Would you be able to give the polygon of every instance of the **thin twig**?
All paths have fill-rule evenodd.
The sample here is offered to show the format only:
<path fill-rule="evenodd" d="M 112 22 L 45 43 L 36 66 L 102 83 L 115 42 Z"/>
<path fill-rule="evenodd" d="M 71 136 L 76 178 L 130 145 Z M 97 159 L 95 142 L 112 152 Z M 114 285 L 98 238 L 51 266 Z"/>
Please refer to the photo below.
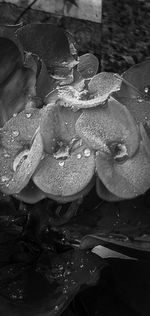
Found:
<path fill-rule="evenodd" d="M 32 8 L 32 6 L 39 0 L 33 0 L 31 4 L 29 5 L 27 5 L 29 6 L 25 8 L 19 16 L 15 22 L 15 25 L 19 23 L 20 19 L 28 12 L 28 10 Z"/>

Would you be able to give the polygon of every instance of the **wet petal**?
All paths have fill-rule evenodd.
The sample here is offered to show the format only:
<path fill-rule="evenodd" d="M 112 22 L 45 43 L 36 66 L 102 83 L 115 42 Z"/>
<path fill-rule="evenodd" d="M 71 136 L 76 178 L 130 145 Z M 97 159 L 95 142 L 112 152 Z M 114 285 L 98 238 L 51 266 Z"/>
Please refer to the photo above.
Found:
<path fill-rule="evenodd" d="M 13 151 L 16 148 L 20 148 L 23 146 L 30 144 L 31 141 L 36 131 L 39 126 L 41 118 L 41 112 L 37 109 L 32 109 L 28 110 L 25 110 L 19 113 L 18 115 L 16 114 L 7 122 L 6 123 L 1 131 L 1 141 L 4 147 L 9 149 Z"/>
<path fill-rule="evenodd" d="M 43 144 L 41 136 L 39 132 L 37 132 L 33 141 L 33 143 L 30 149 L 17 153 L 17 149 L 12 152 L 13 151 L 7 151 L 7 157 L 6 154 L 6 150 L 2 148 L 1 149 L 0 159 L 1 163 L 0 176 L 0 185 L 2 192 L 9 194 L 13 194 L 18 193 L 26 186 L 35 170 L 39 163 L 43 154 Z"/>
<path fill-rule="evenodd" d="M 29 204 L 33 204 L 38 202 L 45 198 L 46 197 L 44 193 L 44 192 L 41 191 L 32 181 L 33 180 L 30 180 L 26 187 L 17 194 L 14 194 L 14 197 L 17 199 Z"/>
<path fill-rule="evenodd" d="M 127 199 L 133 198 L 141 194 L 143 194 L 149 189 L 150 185 L 150 161 L 147 156 L 142 142 L 138 151 L 132 158 L 127 160 L 123 163 L 118 163 L 113 160 L 111 156 L 106 154 L 100 153 L 96 157 L 96 167 L 98 175 L 101 180 L 108 190 L 115 195 L 122 198 Z"/>
<path fill-rule="evenodd" d="M 123 105 L 112 98 L 111 97 L 107 104 L 103 108 L 99 107 L 92 109 L 84 110 L 77 121 L 75 126 L 77 134 L 91 147 L 97 150 L 97 149 L 101 150 L 105 152 L 110 152 L 109 147 L 112 142 L 116 142 L 124 144 L 127 148 L 127 152 L 130 157 L 134 154 L 138 147 L 139 143 L 139 139 L 138 130 L 135 122 L 129 111 Z"/>
<path fill-rule="evenodd" d="M 123 199 L 119 197 L 110 192 L 104 185 L 101 180 L 97 177 L 96 182 L 96 191 L 99 197 L 104 200 L 106 201 L 113 202 L 122 200 Z"/>
<path fill-rule="evenodd" d="M 79 153 L 74 152 L 65 160 L 61 159 L 57 159 L 52 156 L 48 155 L 42 160 L 38 168 L 33 176 L 33 181 L 40 189 L 46 193 L 51 194 L 58 196 L 64 196 L 64 197 L 68 196 L 73 195 L 81 191 L 86 187 L 93 177 L 95 165 L 95 161 L 93 153 L 91 151 L 87 156 L 85 151 L 81 151 L 79 157 Z"/>
<path fill-rule="evenodd" d="M 76 121 L 80 114 L 80 111 L 74 113 L 71 109 L 67 109 L 55 104 L 49 104 L 51 105 L 47 105 L 47 107 L 43 108 L 43 112 L 40 129 L 41 127 L 41 134 L 43 138 L 44 146 L 45 150 L 49 153 L 53 153 L 55 151 L 56 147 L 58 147 L 60 142 L 64 142 L 64 146 L 74 138 L 76 137 L 75 126 Z"/>
<path fill-rule="evenodd" d="M 50 198 L 57 201 L 59 203 L 66 203 L 71 202 L 76 200 L 81 199 L 88 194 L 91 190 L 95 183 L 95 176 L 93 176 L 93 177 L 89 183 L 84 189 L 77 193 L 72 195 L 66 196 L 57 196 L 53 194 L 48 194 L 48 193 L 46 194 L 44 193 L 46 197 Z"/>
<path fill-rule="evenodd" d="M 121 83 L 122 80 L 115 76 L 115 75 L 116 74 L 103 72 L 96 75 L 90 80 L 89 84 L 85 85 L 80 91 L 78 88 L 75 84 L 71 86 L 67 86 L 63 88 L 59 88 L 57 91 L 57 98 L 61 100 L 61 105 L 65 107 L 70 107 L 77 111 L 79 109 L 95 107 L 101 104 L 105 103 L 105 102 L 113 91 L 117 91 L 120 87 Z"/>

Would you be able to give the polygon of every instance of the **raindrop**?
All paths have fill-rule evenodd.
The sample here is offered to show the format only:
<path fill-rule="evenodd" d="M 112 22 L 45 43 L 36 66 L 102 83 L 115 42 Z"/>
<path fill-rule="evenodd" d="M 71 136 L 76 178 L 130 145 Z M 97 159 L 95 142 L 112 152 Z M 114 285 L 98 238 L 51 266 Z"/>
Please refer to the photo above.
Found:
<path fill-rule="evenodd" d="M 90 148 L 89 150 L 87 147 L 84 151 L 84 155 L 85 157 L 89 157 L 91 154 Z"/>
<path fill-rule="evenodd" d="M 137 100 L 139 103 L 143 102 L 143 99 L 140 95 L 137 99 Z"/>
<path fill-rule="evenodd" d="M 14 112 L 13 117 L 16 117 L 17 115 L 17 113 L 15 113 Z"/>
<path fill-rule="evenodd" d="M 14 137 L 20 136 L 19 135 L 19 131 L 13 131 L 12 133 Z"/>
<path fill-rule="evenodd" d="M 6 158 L 10 157 L 11 156 L 7 153 L 5 153 L 4 156 Z"/>
<path fill-rule="evenodd" d="M 1 181 L 4 182 L 5 182 L 9 181 L 9 177 L 8 177 L 4 175 L 4 176 L 1 177 Z"/>
<path fill-rule="evenodd" d="M 64 166 L 64 161 L 59 161 L 59 164 L 61 167 Z"/>
<path fill-rule="evenodd" d="M 79 159 L 83 156 L 79 153 L 77 155 L 78 160 Z"/>
<path fill-rule="evenodd" d="M 55 309 L 56 312 L 57 310 L 58 312 L 59 308 L 56 304 Z"/>
<path fill-rule="evenodd" d="M 31 113 L 26 113 L 26 117 L 29 118 L 31 117 Z"/>
<path fill-rule="evenodd" d="M 144 91 L 146 94 L 149 92 L 149 88 L 147 87 L 146 88 L 145 86 Z"/>

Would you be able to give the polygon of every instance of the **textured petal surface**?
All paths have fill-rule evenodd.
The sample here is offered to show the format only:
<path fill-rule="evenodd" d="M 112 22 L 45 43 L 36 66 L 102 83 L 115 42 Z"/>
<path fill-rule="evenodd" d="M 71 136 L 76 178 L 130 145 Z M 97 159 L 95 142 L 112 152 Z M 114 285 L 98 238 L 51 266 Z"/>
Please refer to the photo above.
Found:
<path fill-rule="evenodd" d="M 95 167 L 95 161 L 93 153 L 89 152 L 87 156 L 86 151 L 82 152 L 82 150 L 80 154 L 78 151 L 77 155 L 75 152 L 71 155 L 65 160 L 56 159 L 53 156 L 47 155 L 41 162 L 33 177 L 34 182 L 43 192 L 59 196 L 66 196 L 73 195 L 79 192 L 85 188 L 91 180 L 93 176 Z"/>
<path fill-rule="evenodd" d="M 139 150 L 133 158 L 127 160 L 122 164 L 117 163 L 108 155 L 103 154 L 99 153 L 96 158 L 96 167 L 98 175 L 101 180 L 109 191 L 119 197 L 128 199 L 133 198 L 141 194 L 143 194 L 149 189 L 150 185 L 150 161 L 147 156 L 145 149 L 141 142 Z"/>
<path fill-rule="evenodd" d="M 104 151 L 109 151 L 108 145 L 112 142 L 124 143 L 127 148 L 128 155 L 131 156 L 134 154 L 138 147 L 139 143 L 139 139 L 138 130 L 135 122 L 129 111 L 121 104 L 112 98 L 107 102 L 109 103 L 102 108 L 100 107 L 93 109 L 84 110 L 83 114 L 79 118 L 76 123 L 76 132 L 88 145 L 94 149 L 98 149 Z"/>

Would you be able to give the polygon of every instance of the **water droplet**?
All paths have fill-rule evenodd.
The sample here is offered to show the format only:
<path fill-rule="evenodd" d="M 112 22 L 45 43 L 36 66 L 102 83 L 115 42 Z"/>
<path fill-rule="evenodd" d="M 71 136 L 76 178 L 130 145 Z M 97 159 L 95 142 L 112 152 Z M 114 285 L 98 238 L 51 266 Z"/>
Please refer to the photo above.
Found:
<path fill-rule="evenodd" d="M 89 148 L 86 148 L 84 151 L 84 155 L 85 157 L 89 157 L 91 154 L 91 152 Z"/>
<path fill-rule="evenodd" d="M 145 86 L 144 91 L 146 94 L 149 92 L 149 88 L 147 87 L 146 88 Z"/>
<path fill-rule="evenodd" d="M 1 177 L 1 181 L 4 182 L 6 182 L 10 180 L 10 178 L 4 175 L 4 176 Z"/>
<path fill-rule="evenodd" d="M 78 160 L 79 159 L 83 156 L 79 153 L 77 155 Z"/>
<path fill-rule="evenodd" d="M 14 112 L 13 117 L 16 117 L 17 115 L 17 113 L 15 113 Z"/>
<path fill-rule="evenodd" d="M 57 310 L 58 312 L 59 308 L 56 304 L 55 309 L 56 312 Z"/>
<path fill-rule="evenodd" d="M 17 168 L 20 167 L 20 166 L 27 157 L 29 153 L 29 150 L 24 150 L 24 151 L 19 153 L 16 157 L 13 163 L 13 169 L 16 173 Z"/>
<path fill-rule="evenodd" d="M 6 152 L 5 154 L 4 152 L 4 157 L 7 158 L 11 156 Z"/>
<path fill-rule="evenodd" d="M 139 96 L 137 99 L 137 100 L 139 103 L 143 102 L 143 98 Z"/>
<path fill-rule="evenodd" d="M 64 166 L 64 161 L 59 161 L 59 164 L 61 167 Z"/>
<path fill-rule="evenodd" d="M 19 131 L 14 131 L 13 130 L 12 135 L 15 137 L 19 136 Z"/>
<path fill-rule="evenodd" d="M 26 117 L 29 118 L 31 117 L 31 113 L 26 113 Z"/>

